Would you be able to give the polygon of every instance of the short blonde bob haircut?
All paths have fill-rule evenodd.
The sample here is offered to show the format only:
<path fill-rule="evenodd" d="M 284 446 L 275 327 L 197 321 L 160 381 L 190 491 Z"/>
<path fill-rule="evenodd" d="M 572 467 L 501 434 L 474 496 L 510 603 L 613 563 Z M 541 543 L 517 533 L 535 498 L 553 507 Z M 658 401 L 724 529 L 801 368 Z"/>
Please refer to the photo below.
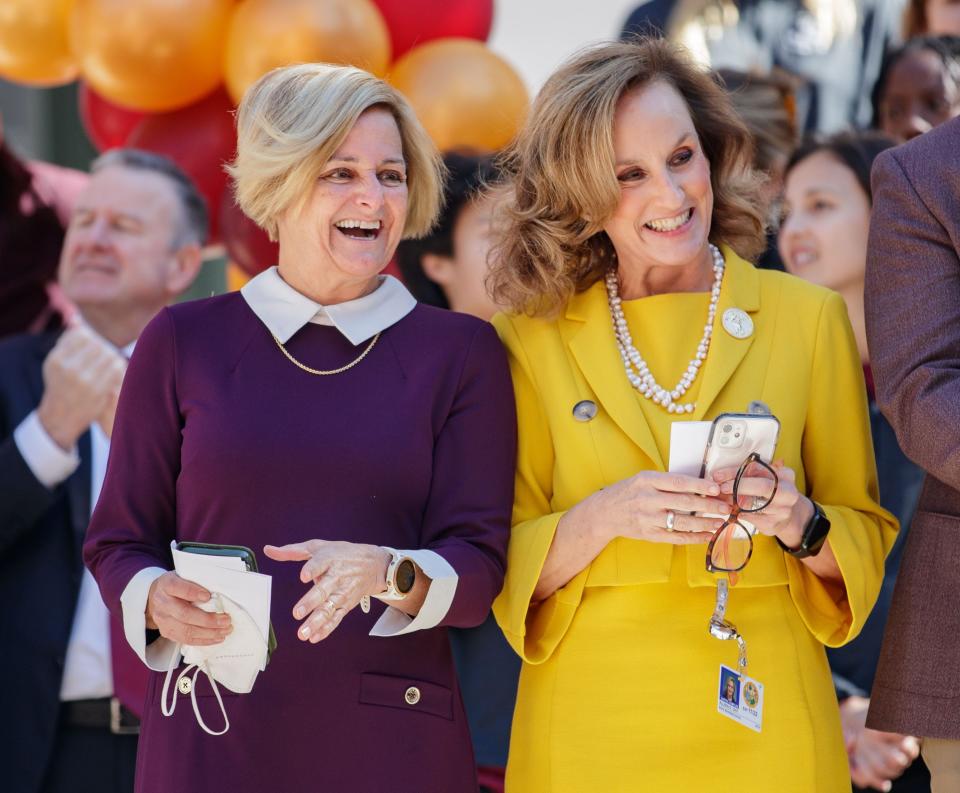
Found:
<path fill-rule="evenodd" d="M 499 240 L 491 262 L 488 286 L 497 303 L 512 311 L 540 315 L 555 314 L 574 294 L 592 286 L 615 261 L 613 245 L 603 229 L 619 203 L 621 191 L 616 175 L 612 124 L 618 100 L 625 92 L 659 81 L 668 82 L 684 97 L 710 167 L 714 203 L 710 237 L 713 243 L 723 243 L 750 260 L 765 249 L 765 215 L 760 190 L 764 178 L 752 169 L 753 141 L 722 87 L 675 44 L 656 38 L 637 38 L 630 41 L 601 44 L 573 56 L 550 77 L 535 100 L 527 124 L 502 158 L 506 177 L 498 224 Z"/>
<path fill-rule="evenodd" d="M 398 126 L 407 170 L 408 208 L 403 237 L 422 237 L 432 228 L 442 204 L 444 169 L 439 153 L 402 94 L 382 80 L 358 68 L 315 63 L 276 68 L 263 76 L 246 91 L 237 111 L 237 156 L 226 168 L 234 181 L 234 196 L 241 209 L 276 241 L 278 217 L 289 208 L 302 206 L 326 163 L 341 145 L 362 113 L 375 107 L 390 111 Z"/>

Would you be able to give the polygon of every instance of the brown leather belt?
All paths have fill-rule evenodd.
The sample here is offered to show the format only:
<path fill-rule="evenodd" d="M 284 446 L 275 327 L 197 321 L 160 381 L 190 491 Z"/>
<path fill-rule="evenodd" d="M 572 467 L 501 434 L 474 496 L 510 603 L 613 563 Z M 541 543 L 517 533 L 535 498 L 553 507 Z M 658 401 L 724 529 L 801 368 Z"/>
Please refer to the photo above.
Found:
<path fill-rule="evenodd" d="M 118 735 L 138 735 L 140 728 L 140 722 L 137 716 L 120 703 L 116 697 L 109 698 L 78 700 L 61 702 L 60 715 L 61 723 L 68 726 L 101 729 L 109 729 L 111 733 Z"/>

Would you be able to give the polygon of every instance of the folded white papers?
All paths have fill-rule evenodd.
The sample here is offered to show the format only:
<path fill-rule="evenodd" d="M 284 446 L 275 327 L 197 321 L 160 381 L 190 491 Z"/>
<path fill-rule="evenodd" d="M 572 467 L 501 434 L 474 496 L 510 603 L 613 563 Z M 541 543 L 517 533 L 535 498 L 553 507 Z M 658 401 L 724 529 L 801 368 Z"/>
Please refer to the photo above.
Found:
<path fill-rule="evenodd" d="M 669 463 L 669 471 L 695 477 L 699 477 L 712 423 L 707 421 L 679 421 L 671 423 L 671 433 Z"/>
<path fill-rule="evenodd" d="M 180 577 L 198 584 L 211 592 L 225 595 L 248 612 L 267 643 L 269 634 L 272 577 L 247 570 L 243 560 L 238 557 L 201 554 L 177 550 L 175 541 L 171 545 L 175 570 Z"/>

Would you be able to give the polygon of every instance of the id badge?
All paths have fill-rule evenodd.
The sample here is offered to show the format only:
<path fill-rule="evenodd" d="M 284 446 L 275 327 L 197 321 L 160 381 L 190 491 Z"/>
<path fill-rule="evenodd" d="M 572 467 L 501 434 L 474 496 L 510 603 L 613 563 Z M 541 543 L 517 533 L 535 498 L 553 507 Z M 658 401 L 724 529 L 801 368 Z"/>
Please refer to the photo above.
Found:
<path fill-rule="evenodd" d="M 717 711 L 721 714 L 757 732 L 761 732 L 763 704 L 763 684 L 724 665 L 720 665 Z"/>

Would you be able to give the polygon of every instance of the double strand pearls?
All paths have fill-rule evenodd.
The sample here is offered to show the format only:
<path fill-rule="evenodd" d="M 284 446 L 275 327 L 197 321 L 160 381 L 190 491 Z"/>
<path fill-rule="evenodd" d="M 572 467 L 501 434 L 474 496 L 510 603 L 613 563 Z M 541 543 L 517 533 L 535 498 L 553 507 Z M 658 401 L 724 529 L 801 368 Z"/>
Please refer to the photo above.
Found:
<path fill-rule="evenodd" d="M 725 266 L 723 256 L 717 247 L 711 244 L 710 249 L 713 259 L 714 279 L 704 332 L 694 357 L 674 389 L 668 390 L 658 384 L 650 371 L 648 366 L 634 345 L 622 308 L 616 271 L 613 267 L 606 272 L 605 280 L 617 346 L 624 365 L 627 377 L 632 386 L 646 398 L 661 406 L 670 413 L 694 413 L 696 402 L 683 404 L 679 403 L 694 381 L 708 353 L 712 335 L 714 321 L 721 289 Z"/>

